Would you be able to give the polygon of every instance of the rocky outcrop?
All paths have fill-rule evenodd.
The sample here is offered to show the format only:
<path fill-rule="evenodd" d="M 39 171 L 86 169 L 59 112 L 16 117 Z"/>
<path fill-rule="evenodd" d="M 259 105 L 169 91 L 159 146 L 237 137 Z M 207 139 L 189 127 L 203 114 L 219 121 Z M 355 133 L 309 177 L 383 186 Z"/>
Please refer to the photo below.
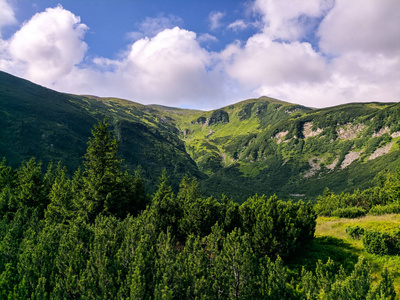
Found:
<path fill-rule="evenodd" d="M 341 165 L 342 170 L 343 169 L 349 166 L 351 163 L 359 158 L 362 152 L 363 151 L 352 151 L 347 154 L 346 154 L 344 159 Z"/>
<path fill-rule="evenodd" d="M 215 110 L 210 117 L 207 124 L 208 126 L 220 123 L 229 123 L 229 114 L 223 110 L 219 109 L 221 110 Z"/>
<path fill-rule="evenodd" d="M 303 126 L 303 132 L 304 138 L 306 138 L 316 136 L 320 134 L 323 130 L 320 128 L 318 128 L 314 131 L 312 130 L 313 124 L 312 122 L 305 122 Z"/>

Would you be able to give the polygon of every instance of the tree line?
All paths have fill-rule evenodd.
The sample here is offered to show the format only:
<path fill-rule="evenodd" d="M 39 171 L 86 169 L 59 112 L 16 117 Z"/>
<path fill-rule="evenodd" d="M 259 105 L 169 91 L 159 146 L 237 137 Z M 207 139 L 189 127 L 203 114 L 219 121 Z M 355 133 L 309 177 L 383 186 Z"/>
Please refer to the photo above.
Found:
<path fill-rule="evenodd" d="M 61 164 L 48 167 L 46 172 L 42 172 L 42 165 L 33 158 L 16 169 L 11 168 L 4 159 L 0 164 L 0 298 L 5 299 L 364 299 L 394 299 L 393 279 L 385 271 L 377 284 L 372 284 L 371 269 L 366 260 L 361 257 L 352 272 L 346 273 L 342 267 L 330 260 L 318 262 L 313 270 L 304 269 L 295 275 L 284 262 L 313 240 L 316 223 L 316 213 L 311 203 L 282 201 L 275 196 L 269 197 L 255 195 L 240 205 L 227 198 L 202 197 L 196 179 L 183 177 L 178 193 L 174 193 L 169 185 L 166 171 L 160 178 L 157 190 L 152 196 L 146 193 L 139 168 L 132 174 L 123 169 L 122 159 L 117 155 L 119 142 L 108 128 L 107 121 L 95 125 L 81 167 L 71 177 Z"/>

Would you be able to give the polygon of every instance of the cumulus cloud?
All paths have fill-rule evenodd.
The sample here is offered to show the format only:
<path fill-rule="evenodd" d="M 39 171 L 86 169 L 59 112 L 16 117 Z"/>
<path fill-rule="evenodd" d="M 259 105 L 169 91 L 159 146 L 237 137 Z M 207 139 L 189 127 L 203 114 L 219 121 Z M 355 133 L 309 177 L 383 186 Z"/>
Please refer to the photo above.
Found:
<path fill-rule="evenodd" d="M 273 42 L 264 33 L 252 36 L 242 48 L 239 44 L 233 45 L 222 54 L 227 63 L 226 68 L 227 73 L 241 83 L 250 88 L 256 88 L 262 85 L 267 85 L 271 86 L 276 85 L 282 82 L 290 83 L 294 82 L 315 81 L 325 80 L 326 66 L 324 58 L 313 50 L 310 44 L 304 43 L 294 42 L 290 44 Z"/>
<path fill-rule="evenodd" d="M 214 30 L 222 26 L 221 21 L 225 16 L 225 13 L 217 11 L 217 12 L 214 11 L 209 14 L 210 29 L 213 30 Z"/>
<path fill-rule="evenodd" d="M 152 103 L 199 106 L 199 101 L 203 106 L 219 95 L 219 75 L 211 71 L 212 55 L 200 46 L 195 33 L 176 27 L 172 29 L 165 29 L 152 38 L 146 37 L 133 43 L 126 57 L 120 60 L 112 60 L 101 58 L 94 60 L 103 70 L 108 68 L 112 71 L 100 72 L 92 68 L 86 69 L 75 69 L 70 77 L 57 85 L 60 89 L 67 90 L 71 89 L 79 93 L 97 93 L 103 95 L 115 96 L 132 99 L 145 103 Z M 70 82 L 74 82 L 75 86 L 70 86 Z M 90 86 L 95 87 L 91 91 Z"/>
<path fill-rule="evenodd" d="M 227 28 L 237 32 L 237 31 L 244 30 L 246 27 L 247 29 L 247 24 L 243 21 L 245 20 L 237 20 L 233 22 L 234 23 L 229 24 Z"/>
<path fill-rule="evenodd" d="M 152 103 L 199 108 L 214 108 L 247 98 L 264 95 L 313 107 L 321 107 L 356 101 L 400 101 L 400 95 L 400 7 L 399 0 L 374 1 L 370 0 L 338 1 L 326 0 L 311 1 L 295 0 L 255 0 L 253 4 L 254 20 L 245 20 L 256 32 L 244 41 L 233 41 L 222 50 L 213 52 L 202 47 L 202 43 L 219 41 L 216 37 L 208 33 L 198 34 L 174 25 L 183 21 L 176 17 L 147 18 L 137 26 L 138 31 L 130 33 L 130 45 L 115 59 L 99 57 L 90 60 L 86 55 L 88 47 L 83 40 L 88 27 L 80 21 L 79 17 L 61 7 L 51 8 L 34 16 L 27 22 L 8 40 L 0 40 L 0 69 L 58 90 L 72 93 L 122 97 L 145 104 Z M 213 31 L 220 27 L 225 14 L 221 12 L 213 12 L 209 15 L 210 27 Z M 226 27 L 232 30 L 245 29 L 246 23 L 239 19 Z M 261 20 L 260 26 L 255 29 L 256 20 Z M 15 21 L 9 18 L 4 26 Z M 0 21 L 2 16 L 7 14 L 0 10 Z M 7 4 L 4 0 L 0 0 L 0 5 Z"/>
<path fill-rule="evenodd" d="M 11 25 L 17 23 L 17 21 L 15 17 L 14 12 L 12 8 L 9 3 L 5 0 L 0 0 L 0 39 L 1 37 L 1 28 L 7 25 Z"/>
<path fill-rule="evenodd" d="M 313 21 L 321 16 L 332 7 L 334 1 L 330 0 L 304 1 L 305 0 L 282 0 L 278 1 L 274 0 L 256 0 L 254 4 L 254 10 L 262 15 L 263 23 L 263 31 L 271 39 L 276 39 L 288 41 L 293 41 L 298 40 L 304 37 L 312 27 Z"/>
<path fill-rule="evenodd" d="M 197 39 L 197 40 L 199 43 L 212 42 L 216 42 L 219 40 L 216 37 L 207 33 L 203 34 L 201 34 Z"/>
<path fill-rule="evenodd" d="M 80 18 L 59 6 L 55 8 L 49 8 L 44 12 L 36 14 L 18 31 L 14 35 L 9 42 L 8 49 L 9 54 L 14 63 L 11 71 L 15 73 L 23 72 L 25 77 L 38 83 L 49 85 L 58 78 L 71 72 L 72 68 L 81 62 L 87 49 L 87 44 L 83 41 L 84 35 L 88 27 L 84 24 L 80 23 Z"/>
<path fill-rule="evenodd" d="M 321 107 L 356 101 L 400 101 L 400 95 L 400 38 L 399 34 L 400 30 L 399 1 L 323 1 L 301 1 L 296 4 L 291 1 L 256 0 L 254 4 L 254 11 L 260 14 L 263 22 L 259 33 L 252 36 L 243 44 L 236 42 L 226 47 L 220 56 L 227 74 L 237 82 L 241 89 L 254 96 L 265 95 L 314 107 Z M 318 31 L 320 46 L 302 41 L 310 29 Z M 321 24 L 315 23 L 322 18 Z"/>
<path fill-rule="evenodd" d="M 351 0 L 353 1 L 338 0 L 333 8 L 324 19 L 321 24 L 318 32 L 320 36 L 320 46 L 322 50 L 328 53 L 339 54 L 354 51 L 383 54 L 398 55 L 400 47 L 400 1 L 396 0 L 387 0 L 383 1 L 369 0 Z"/>

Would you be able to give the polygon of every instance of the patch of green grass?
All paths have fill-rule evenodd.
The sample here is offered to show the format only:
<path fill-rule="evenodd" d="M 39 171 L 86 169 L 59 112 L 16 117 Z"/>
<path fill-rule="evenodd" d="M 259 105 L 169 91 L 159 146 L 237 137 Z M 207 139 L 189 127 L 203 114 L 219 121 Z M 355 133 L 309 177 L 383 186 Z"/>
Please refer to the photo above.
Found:
<path fill-rule="evenodd" d="M 339 253 L 350 249 L 349 255 L 362 255 L 368 259 L 373 269 L 373 275 L 376 280 L 379 280 L 379 275 L 386 267 L 394 277 L 394 283 L 397 295 L 400 295 L 400 256 L 381 256 L 367 253 L 363 247 L 362 240 L 355 240 L 345 233 L 345 229 L 350 226 L 357 226 L 367 229 L 385 232 L 391 232 L 400 227 L 400 214 L 388 214 L 390 215 L 374 216 L 367 216 L 355 219 L 349 219 L 330 217 L 318 217 L 315 236 L 316 235 L 317 244 L 320 239 L 335 239 L 339 242 L 335 243 L 337 247 L 335 251 Z M 314 255 L 317 257 L 324 254 L 320 248 L 321 252 Z M 344 246 L 339 246 L 342 242 Z"/>

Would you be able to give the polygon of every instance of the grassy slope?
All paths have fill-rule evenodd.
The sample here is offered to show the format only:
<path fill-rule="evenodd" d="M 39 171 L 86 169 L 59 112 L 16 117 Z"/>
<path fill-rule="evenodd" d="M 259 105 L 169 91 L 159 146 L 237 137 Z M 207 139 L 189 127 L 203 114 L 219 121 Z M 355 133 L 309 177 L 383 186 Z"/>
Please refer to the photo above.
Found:
<path fill-rule="evenodd" d="M 229 123 L 221 123 L 210 125 L 198 122 L 200 116 L 207 120 L 214 112 L 202 112 L 182 118 L 177 122 L 186 145 L 186 149 L 201 170 L 210 176 L 201 183 L 210 194 L 219 194 L 226 193 L 240 202 L 253 193 L 266 194 L 276 193 L 283 198 L 288 198 L 295 194 L 301 194 L 304 199 L 312 199 L 328 187 L 336 192 L 351 191 L 357 188 L 365 188 L 369 186 L 378 172 L 384 169 L 394 170 L 399 162 L 398 137 L 392 138 L 391 134 L 400 130 L 400 105 L 391 103 L 353 103 L 325 109 L 314 110 L 264 97 L 259 99 L 250 99 L 221 109 L 229 114 Z M 390 154 L 372 160 L 367 159 L 375 150 L 393 142 Z M 340 166 L 350 151 L 362 151 L 360 157 L 343 170 Z M 318 159 L 318 169 L 308 178 L 303 177 L 311 168 L 309 160 Z M 313 132 L 318 132 L 317 136 L 307 137 L 305 131 L 305 124 L 311 124 Z M 349 138 L 344 138 L 338 133 L 343 131 L 350 135 L 354 131 L 355 135 Z M 372 136 L 387 127 L 387 133 L 380 136 Z M 333 172 L 327 167 L 335 162 L 336 166 Z M 284 132 L 280 144 L 277 137 Z M 241 186 L 239 192 L 236 186 Z"/>
<path fill-rule="evenodd" d="M 319 217 L 317 220 L 316 235 L 316 239 L 314 245 L 314 252 L 310 251 L 308 255 L 302 254 L 309 259 L 313 257 L 323 258 L 331 254 L 332 258 L 346 265 L 352 265 L 357 261 L 357 257 L 361 255 L 367 258 L 373 268 L 373 272 L 375 279 L 386 267 L 395 277 L 395 282 L 396 293 L 400 296 L 400 256 L 380 256 L 367 253 L 364 249 L 361 240 L 356 240 L 352 239 L 345 233 L 345 229 L 350 226 L 354 226 L 358 225 L 363 228 L 387 232 L 390 232 L 400 227 L 400 214 L 390 214 L 381 216 L 368 216 L 356 219 L 352 219 Z"/>

